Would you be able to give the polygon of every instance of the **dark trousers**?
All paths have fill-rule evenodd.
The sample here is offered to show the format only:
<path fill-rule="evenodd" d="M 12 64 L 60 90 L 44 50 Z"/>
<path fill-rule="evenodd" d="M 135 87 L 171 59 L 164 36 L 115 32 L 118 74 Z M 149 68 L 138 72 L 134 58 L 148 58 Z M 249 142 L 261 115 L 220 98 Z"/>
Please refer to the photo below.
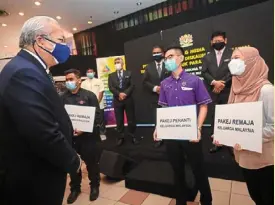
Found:
<path fill-rule="evenodd" d="M 273 205 L 274 203 L 274 165 L 270 166 L 259 169 L 254 170 L 242 168 L 244 178 L 246 182 L 247 186 L 250 196 L 254 202 L 258 205 Z"/>
<path fill-rule="evenodd" d="M 106 134 L 106 125 L 104 117 L 104 109 L 100 109 L 100 134 L 102 135 Z"/>
<path fill-rule="evenodd" d="M 160 107 L 162 106 L 158 105 L 157 101 L 156 103 L 152 103 L 151 105 L 153 116 L 153 120 L 155 121 L 153 121 L 155 124 L 156 126 L 157 120 L 157 108 L 162 108 Z"/>
<path fill-rule="evenodd" d="M 196 185 L 199 190 L 201 194 L 201 198 L 200 200 L 202 205 L 211 205 L 212 201 L 212 197 L 208 177 L 205 171 L 204 164 L 202 149 L 202 142 L 196 143 L 192 143 L 188 141 L 170 140 L 165 140 L 166 148 L 169 160 L 171 164 L 174 171 L 174 181 L 176 189 L 176 200 L 183 204 L 187 202 L 187 197 L 186 193 L 188 193 L 188 189 L 186 185 L 185 174 L 185 160 L 187 159 L 192 169 L 196 181 Z"/>
<path fill-rule="evenodd" d="M 216 94 L 211 91 L 210 94 L 212 99 L 213 113 L 212 111 L 211 122 L 211 135 L 213 135 L 214 131 L 215 114 L 215 107 L 216 105 L 227 104 L 228 102 L 229 95 L 230 93 L 230 89 L 228 88 L 224 88 L 226 89 L 221 92 L 222 93 Z"/>
<path fill-rule="evenodd" d="M 120 139 L 124 137 L 124 110 L 126 113 L 128 124 L 128 132 L 133 138 L 136 128 L 135 109 L 134 102 L 132 98 L 129 98 L 121 102 L 115 102 L 114 105 L 115 116 L 117 125 L 117 130 L 120 135 Z"/>
<path fill-rule="evenodd" d="M 73 145 L 76 151 L 80 156 L 83 161 L 85 162 L 87 169 L 88 173 L 88 177 L 90 181 L 90 186 L 93 187 L 99 187 L 100 181 L 99 160 L 99 150 L 97 145 L 99 136 L 91 135 L 87 134 L 89 135 L 84 134 L 83 136 L 79 136 L 74 138 L 73 141 L 74 139 Z M 72 173 L 70 174 L 71 180 L 70 184 L 71 188 L 71 191 L 80 191 L 81 187 L 82 175 L 81 171 L 78 173 Z M 94 137 L 98 138 L 96 139 L 92 138 Z"/>

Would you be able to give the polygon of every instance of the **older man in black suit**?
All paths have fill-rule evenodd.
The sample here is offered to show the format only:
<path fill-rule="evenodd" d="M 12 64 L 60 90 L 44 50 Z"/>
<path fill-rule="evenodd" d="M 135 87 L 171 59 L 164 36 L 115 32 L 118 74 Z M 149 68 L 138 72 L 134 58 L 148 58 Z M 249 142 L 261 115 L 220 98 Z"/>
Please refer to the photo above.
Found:
<path fill-rule="evenodd" d="M 228 63 L 230 62 L 232 54 L 232 50 L 226 46 L 227 44 L 226 32 L 217 31 L 212 34 L 211 39 L 211 43 L 213 50 L 203 58 L 202 73 L 203 76 L 208 85 L 209 90 L 214 106 L 217 104 L 227 104 L 228 99 L 232 82 L 231 78 L 231 74 L 228 67 Z M 217 152 L 221 147 L 214 146 L 214 147 L 210 149 L 210 152 L 213 153 Z M 211 126 L 212 130 L 213 135 L 214 123 L 214 113 L 213 113 Z"/>
<path fill-rule="evenodd" d="M 67 173 L 77 172 L 80 168 L 81 161 L 77 154 L 71 146 L 73 133 L 73 129 L 70 119 L 56 90 L 51 79 L 48 75 L 48 68 L 57 64 L 65 62 L 69 57 L 70 53 L 70 49 L 66 46 L 63 31 L 55 20 L 49 17 L 41 16 L 30 18 L 24 25 L 20 37 L 19 45 L 22 50 L 5 66 L 0 75 L 0 163 L 2 183 L 4 193 L 0 194 L 3 201 L 1 204 L 14 205 L 22 203 L 30 205 L 61 205 L 62 203 L 66 184 Z"/>
<path fill-rule="evenodd" d="M 134 101 L 132 96 L 134 89 L 134 84 L 132 80 L 132 73 L 129 71 L 123 69 L 124 63 L 122 58 L 119 57 L 114 60 L 116 71 L 110 74 L 108 80 L 109 89 L 113 94 L 113 103 L 115 114 L 117 126 L 117 130 L 119 134 L 117 141 L 117 146 L 121 146 L 125 140 L 124 133 L 124 112 L 126 112 L 127 119 L 128 123 L 128 134 L 132 139 L 133 144 L 137 144 L 139 143 L 138 139 L 134 135 L 136 128 L 135 110 Z"/>
<path fill-rule="evenodd" d="M 165 69 L 164 60 L 163 62 L 164 56 L 164 52 L 162 47 L 160 46 L 154 46 L 152 52 L 153 62 L 152 62 L 146 66 L 143 81 L 143 85 L 146 90 L 151 94 L 151 107 L 153 111 L 153 115 L 156 123 L 156 109 L 160 107 L 158 104 L 159 95 L 160 91 L 160 85 L 161 81 L 170 76 L 170 73 Z M 161 146 L 162 145 L 162 141 L 157 141 L 153 143 L 156 148 L 157 148 Z"/>

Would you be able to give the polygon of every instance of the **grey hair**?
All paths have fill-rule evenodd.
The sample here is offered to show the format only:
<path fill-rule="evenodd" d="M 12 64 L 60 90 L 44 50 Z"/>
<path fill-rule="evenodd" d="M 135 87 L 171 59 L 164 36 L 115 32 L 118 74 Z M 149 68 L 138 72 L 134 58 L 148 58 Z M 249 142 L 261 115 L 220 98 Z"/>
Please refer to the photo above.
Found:
<path fill-rule="evenodd" d="M 40 35 L 47 35 L 51 33 L 52 29 L 49 25 L 56 24 L 58 25 L 58 22 L 54 19 L 50 17 L 44 16 L 35 16 L 26 21 L 23 26 L 21 30 L 21 32 L 19 40 L 19 47 L 21 48 L 25 48 L 25 47 L 33 44 L 35 40 L 36 37 Z"/>

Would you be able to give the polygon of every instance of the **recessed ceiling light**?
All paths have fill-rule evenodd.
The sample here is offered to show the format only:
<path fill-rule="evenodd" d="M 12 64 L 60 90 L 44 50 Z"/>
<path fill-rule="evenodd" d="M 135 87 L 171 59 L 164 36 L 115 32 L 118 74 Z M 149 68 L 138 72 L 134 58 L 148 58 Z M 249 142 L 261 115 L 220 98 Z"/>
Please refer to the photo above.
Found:
<path fill-rule="evenodd" d="M 34 2 L 36 6 L 40 6 L 42 4 L 38 1 Z"/>
<path fill-rule="evenodd" d="M 74 31 L 77 31 L 77 28 L 73 28 Z"/>
<path fill-rule="evenodd" d="M 90 19 L 88 22 L 88 24 L 92 24 L 93 23 Z"/>
<path fill-rule="evenodd" d="M 60 20 L 62 19 L 61 16 L 56 16 L 57 19 Z"/>
<path fill-rule="evenodd" d="M 24 13 L 23 12 L 19 12 L 20 17 L 21 16 L 24 16 Z"/>
<path fill-rule="evenodd" d="M 8 25 L 4 23 L 3 24 L 2 22 L 2 26 L 5 27 Z"/>
<path fill-rule="evenodd" d="M 114 11 L 114 14 L 118 14 L 120 12 L 118 11 Z"/>
<path fill-rule="evenodd" d="M 137 4 L 139 7 L 142 3 L 143 2 L 137 2 Z"/>
<path fill-rule="evenodd" d="M 9 47 L 5 45 L 4 47 L 6 48 Z"/>

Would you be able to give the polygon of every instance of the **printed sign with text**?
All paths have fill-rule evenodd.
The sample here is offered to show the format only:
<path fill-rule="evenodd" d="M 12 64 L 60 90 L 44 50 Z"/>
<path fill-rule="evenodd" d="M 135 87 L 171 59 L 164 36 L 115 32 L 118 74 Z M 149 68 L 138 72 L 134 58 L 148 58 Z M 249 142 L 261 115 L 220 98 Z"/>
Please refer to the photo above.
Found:
<path fill-rule="evenodd" d="M 216 140 L 221 144 L 233 147 L 237 144 L 241 145 L 242 149 L 253 151 L 260 153 L 262 153 L 262 144 L 263 112 L 263 102 L 251 102 L 249 103 L 240 103 L 224 105 L 216 105 L 215 117 L 214 138 Z"/>
<path fill-rule="evenodd" d="M 162 108 L 158 108 L 157 111 L 157 135 L 159 139 L 164 139 L 187 140 L 196 140 L 198 135 L 196 105 L 192 105 L 188 106 L 174 107 Z"/>
<path fill-rule="evenodd" d="M 72 122 L 73 126 L 73 128 L 78 130 L 80 131 L 92 133 L 93 131 L 94 122 L 95 116 L 95 112 L 96 108 L 95 107 L 85 106 L 67 105 L 65 105 L 65 108 Z"/>

